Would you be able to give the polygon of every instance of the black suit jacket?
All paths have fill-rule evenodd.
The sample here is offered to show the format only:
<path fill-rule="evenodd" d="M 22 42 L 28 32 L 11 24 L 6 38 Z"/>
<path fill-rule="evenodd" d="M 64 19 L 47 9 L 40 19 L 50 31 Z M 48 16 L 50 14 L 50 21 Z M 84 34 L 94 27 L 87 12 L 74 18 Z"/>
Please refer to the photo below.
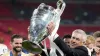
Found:
<path fill-rule="evenodd" d="M 63 40 L 58 37 L 58 39 L 57 37 L 54 41 L 59 48 L 64 52 L 65 55 L 66 53 L 66 56 L 88 56 L 88 51 L 86 47 L 82 46 L 77 47 L 75 48 L 71 48 L 67 45 L 65 44 Z"/>

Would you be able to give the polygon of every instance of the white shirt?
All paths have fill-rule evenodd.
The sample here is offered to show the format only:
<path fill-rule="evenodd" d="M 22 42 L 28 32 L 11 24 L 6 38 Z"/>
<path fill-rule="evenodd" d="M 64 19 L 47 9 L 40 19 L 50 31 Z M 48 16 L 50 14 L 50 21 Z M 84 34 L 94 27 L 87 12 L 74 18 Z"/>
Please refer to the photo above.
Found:
<path fill-rule="evenodd" d="M 0 55 L 4 54 L 4 53 L 8 52 L 8 49 L 6 45 L 4 44 L 0 44 Z"/>
<path fill-rule="evenodd" d="M 88 51 L 88 55 L 91 56 L 91 50 L 87 47 L 84 45 L 87 49 Z"/>

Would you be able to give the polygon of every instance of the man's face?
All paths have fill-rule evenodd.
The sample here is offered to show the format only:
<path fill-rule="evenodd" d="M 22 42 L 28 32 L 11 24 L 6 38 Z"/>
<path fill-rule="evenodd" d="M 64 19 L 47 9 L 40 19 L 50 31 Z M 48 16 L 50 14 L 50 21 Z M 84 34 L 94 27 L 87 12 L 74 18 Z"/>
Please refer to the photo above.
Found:
<path fill-rule="evenodd" d="M 92 44 L 88 44 L 87 46 L 89 49 L 93 49 L 94 45 L 95 44 L 90 43 Z"/>
<path fill-rule="evenodd" d="M 95 42 L 96 46 L 100 48 L 100 37 L 99 37 L 98 38 L 97 37 L 95 41 L 97 42 Z"/>
<path fill-rule="evenodd" d="M 68 45 L 70 46 L 70 42 L 71 38 L 64 38 L 64 42 Z"/>
<path fill-rule="evenodd" d="M 71 48 L 76 48 L 74 47 L 82 46 L 83 42 L 82 43 L 83 39 L 82 41 L 82 35 L 80 34 L 73 34 L 71 38 L 71 45 L 70 43 Z"/>
<path fill-rule="evenodd" d="M 87 39 L 87 40 L 85 44 L 89 49 L 93 49 L 93 48 L 95 45 L 94 41 L 93 43 L 92 41 L 94 40 Z"/>
<path fill-rule="evenodd" d="M 22 49 L 22 43 L 23 39 L 21 38 L 15 38 L 12 43 L 12 47 L 15 52 L 20 52 Z"/>

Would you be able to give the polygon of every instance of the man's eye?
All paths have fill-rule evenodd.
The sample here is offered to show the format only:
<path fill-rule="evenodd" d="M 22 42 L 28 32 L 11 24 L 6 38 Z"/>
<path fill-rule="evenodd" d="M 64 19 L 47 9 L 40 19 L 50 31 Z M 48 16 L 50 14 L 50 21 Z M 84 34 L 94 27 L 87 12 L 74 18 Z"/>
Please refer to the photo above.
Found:
<path fill-rule="evenodd" d="M 75 37 L 71 37 L 74 39 L 75 39 Z"/>
<path fill-rule="evenodd" d="M 19 43 L 14 43 L 17 44 Z"/>
<path fill-rule="evenodd" d="M 100 41 L 96 41 L 99 42 L 100 42 Z"/>
<path fill-rule="evenodd" d="M 76 40 L 80 41 L 79 37 L 78 39 L 77 37 Z"/>
<path fill-rule="evenodd" d="M 17 44 L 23 44 L 21 43 L 14 43 Z"/>
<path fill-rule="evenodd" d="M 20 44 L 22 44 L 21 42 Z"/>

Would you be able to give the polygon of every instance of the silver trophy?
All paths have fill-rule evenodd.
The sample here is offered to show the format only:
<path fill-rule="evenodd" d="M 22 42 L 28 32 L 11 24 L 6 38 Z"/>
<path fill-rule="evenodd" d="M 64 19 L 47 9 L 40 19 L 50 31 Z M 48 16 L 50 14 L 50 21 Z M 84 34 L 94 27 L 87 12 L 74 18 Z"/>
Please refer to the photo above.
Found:
<path fill-rule="evenodd" d="M 33 12 L 32 19 L 31 17 L 30 23 L 29 32 L 30 36 L 30 40 L 25 42 L 23 42 L 23 47 L 27 49 L 30 49 L 24 46 L 26 46 L 25 43 L 28 42 L 27 44 L 29 44 L 29 42 L 32 42 L 30 45 L 33 43 L 37 45 L 39 47 L 40 47 L 40 49 L 38 49 L 38 50 L 42 51 L 40 50 L 41 49 L 41 47 L 39 44 L 40 42 L 41 44 L 41 41 L 45 39 L 48 35 L 47 29 L 47 25 L 52 21 L 55 22 L 55 29 L 53 33 L 56 33 L 59 27 L 60 17 L 63 12 L 65 8 L 65 3 L 63 1 L 59 0 L 57 3 L 57 8 L 56 9 L 53 7 L 49 5 L 47 5 L 43 3 L 40 4 Z M 30 50 L 32 48 L 31 46 Z"/>
<path fill-rule="evenodd" d="M 31 39 L 30 37 L 30 41 L 32 41 L 32 42 L 37 44 L 41 42 L 45 37 L 43 36 L 48 36 L 47 27 L 46 29 L 47 26 L 51 21 L 56 22 L 57 22 L 58 19 L 61 15 L 62 11 L 59 9 L 63 9 L 59 7 L 61 5 L 57 4 L 58 5 L 57 8 L 58 9 L 56 9 L 51 6 L 47 5 L 43 3 L 41 3 L 38 7 L 38 8 L 34 10 L 32 17 L 30 21 L 30 25 L 29 32 Z M 61 0 L 59 3 L 62 2 L 63 3 Z"/>
<path fill-rule="evenodd" d="M 54 8 L 50 6 L 43 3 L 41 3 L 38 7 L 38 8 L 34 10 L 33 15 L 31 19 L 29 31 L 31 39 L 30 37 L 30 41 L 32 41 L 32 42 L 37 44 L 41 42 L 45 37 L 43 36 L 48 35 L 47 33 L 47 29 L 46 28 L 48 24 L 51 20 L 53 20 L 54 15 L 55 16 L 53 11 L 54 9 Z"/>

